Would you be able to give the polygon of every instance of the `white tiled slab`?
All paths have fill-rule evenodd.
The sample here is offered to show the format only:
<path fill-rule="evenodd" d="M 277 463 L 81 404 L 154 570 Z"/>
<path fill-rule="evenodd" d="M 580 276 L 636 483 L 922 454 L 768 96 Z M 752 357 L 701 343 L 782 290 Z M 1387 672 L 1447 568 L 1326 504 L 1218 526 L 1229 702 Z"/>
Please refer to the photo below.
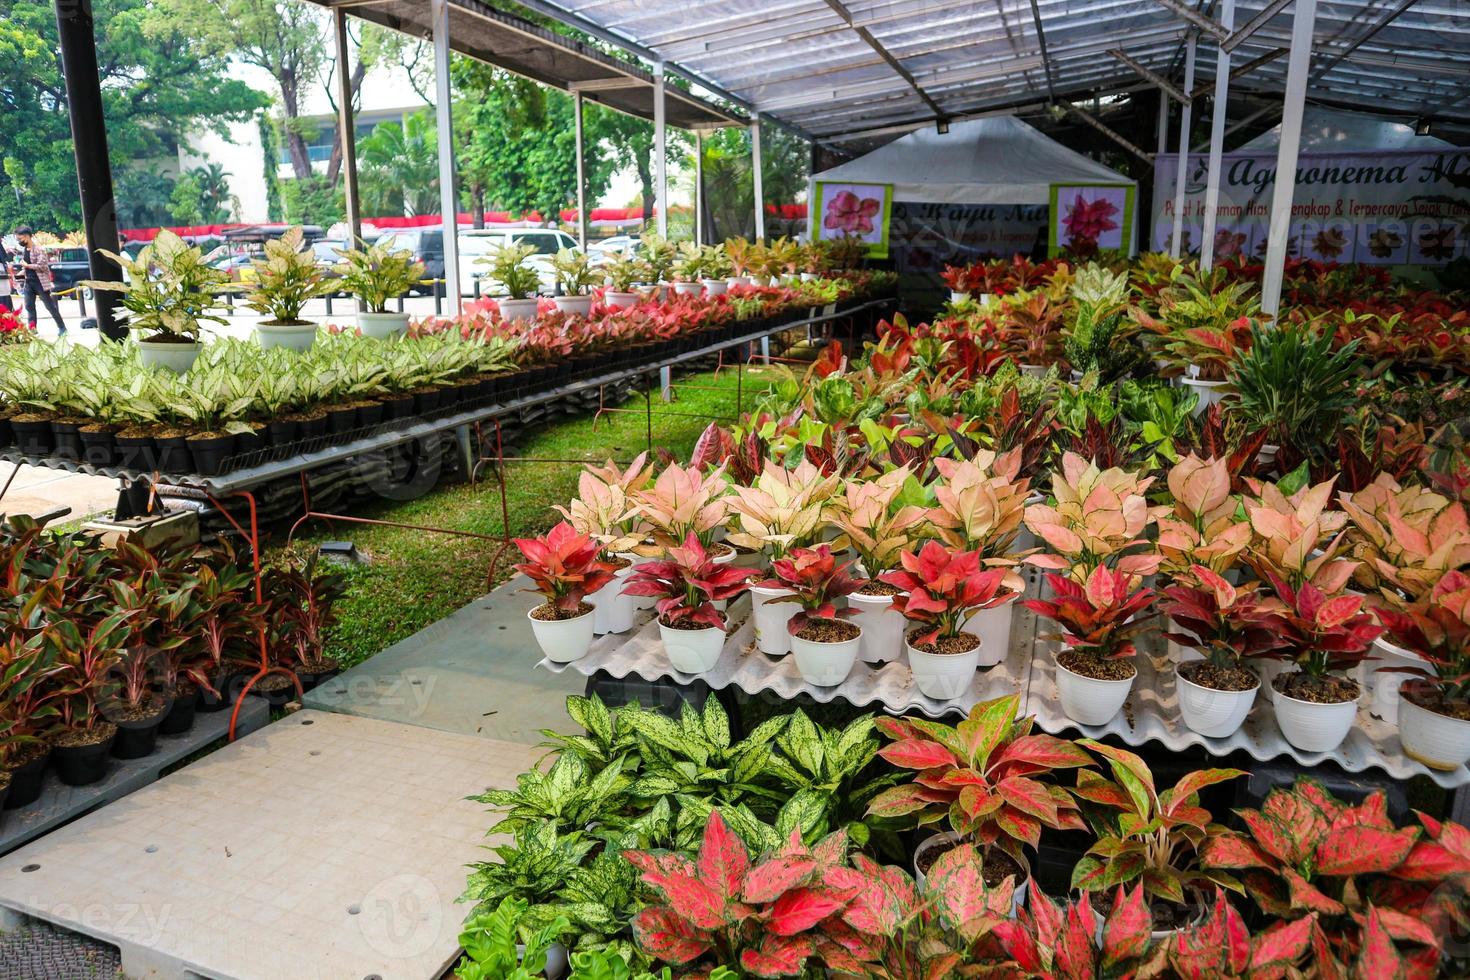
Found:
<path fill-rule="evenodd" d="M 0 907 L 119 945 L 128 977 L 324 978 L 438 978 L 456 956 L 458 930 L 469 908 L 454 902 L 465 886 L 465 865 L 482 858 L 490 815 L 466 797 L 493 785 L 509 787 L 541 752 L 530 746 L 339 714 L 305 710 L 277 722 L 0 860 Z"/>

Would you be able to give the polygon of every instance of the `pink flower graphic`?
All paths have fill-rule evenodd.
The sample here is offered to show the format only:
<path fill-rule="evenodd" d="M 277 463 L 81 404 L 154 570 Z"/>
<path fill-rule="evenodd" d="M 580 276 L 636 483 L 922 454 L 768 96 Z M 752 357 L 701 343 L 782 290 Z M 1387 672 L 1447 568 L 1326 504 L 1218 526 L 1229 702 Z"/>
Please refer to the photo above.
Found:
<path fill-rule="evenodd" d="M 1084 241 L 1096 243 L 1105 232 L 1118 228 L 1118 223 L 1112 219 L 1119 211 L 1118 207 L 1103 197 L 1088 203 L 1079 192 L 1067 210 L 1062 221 L 1070 241 Z"/>
<path fill-rule="evenodd" d="M 881 202 L 873 198 L 860 198 L 851 191 L 844 190 L 840 192 L 829 202 L 823 224 L 826 229 L 839 230 L 848 234 L 866 235 L 874 231 L 873 219 L 881 207 Z"/>
<path fill-rule="evenodd" d="M 1215 256 L 1219 258 L 1232 257 L 1243 253 L 1247 235 L 1243 233 L 1231 231 L 1227 229 L 1221 229 L 1216 232 L 1215 243 Z"/>

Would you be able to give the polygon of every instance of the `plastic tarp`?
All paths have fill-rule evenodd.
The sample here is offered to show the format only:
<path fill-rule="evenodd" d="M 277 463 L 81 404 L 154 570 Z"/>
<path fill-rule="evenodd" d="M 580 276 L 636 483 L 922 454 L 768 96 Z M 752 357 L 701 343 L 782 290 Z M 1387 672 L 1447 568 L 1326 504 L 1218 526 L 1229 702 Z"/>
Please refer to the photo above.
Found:
<path fill-rule="evenodd" d="M 1102 183 L 1132 185 L 1133 181 L 1047 137 L 1015 116 L 1001 116 L 951 124 L 946 135 L 926 126 L 854 160 L 813 176 L 812 181 L 892 184 L 894 201 L 953 204 L 1048 204 L 1050 184 Z"/>
<path fill-rule="evenodd" d="M 1303 122 L 1300 151 L 1304 153 L 1328 153 L 1336 151 L 1381 150 L 1432 150 L 1450 148 L 1453 144 L 1433 136 L 1417 134 L 1412 126 L 1380 117 L 1316 106 L 1307 106 Z M 1278 149 L 1282 129 L 1279 124 L 1240 147 L 1237 152 L 1255 152 Z"/>

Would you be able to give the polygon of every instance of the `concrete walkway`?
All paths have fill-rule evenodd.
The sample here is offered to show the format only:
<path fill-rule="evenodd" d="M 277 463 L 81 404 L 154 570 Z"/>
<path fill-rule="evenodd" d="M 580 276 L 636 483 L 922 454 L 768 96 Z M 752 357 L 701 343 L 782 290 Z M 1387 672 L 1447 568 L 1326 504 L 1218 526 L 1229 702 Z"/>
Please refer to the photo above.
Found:
<path fill-rule="evenodd" d="M 111 478 L 22 465 L 0 503 L 0 514 L 36 516 L 69 506 L 71 512 L 63 520 L 68 522 L 90 517 L 115 508 L 118 495 L 118 481 Z M 0 485 L 9 474 L 12 464 L 0 464 Z"/>

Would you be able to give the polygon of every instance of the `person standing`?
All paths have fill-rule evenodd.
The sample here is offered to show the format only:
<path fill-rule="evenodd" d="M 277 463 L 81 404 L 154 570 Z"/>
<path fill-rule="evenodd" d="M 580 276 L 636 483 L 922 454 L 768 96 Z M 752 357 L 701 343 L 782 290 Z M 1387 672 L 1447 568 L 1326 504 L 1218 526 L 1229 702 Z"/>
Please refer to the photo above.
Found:
<path fill-rule="evenodd" d="M 18 255 L 24 274 L 25 305 L 30 329 L 35 330 L 37 326 L 37 298 L 41 301 L 50 312 L 58 327 L 58 335 L 65 335 L 67 331 L 56 300 L 53 294 L 54 283 L 48 258 L 44 250 L 34 245 L 32 229 L 23 225 L 14 232 L 19 245 Z"/>

